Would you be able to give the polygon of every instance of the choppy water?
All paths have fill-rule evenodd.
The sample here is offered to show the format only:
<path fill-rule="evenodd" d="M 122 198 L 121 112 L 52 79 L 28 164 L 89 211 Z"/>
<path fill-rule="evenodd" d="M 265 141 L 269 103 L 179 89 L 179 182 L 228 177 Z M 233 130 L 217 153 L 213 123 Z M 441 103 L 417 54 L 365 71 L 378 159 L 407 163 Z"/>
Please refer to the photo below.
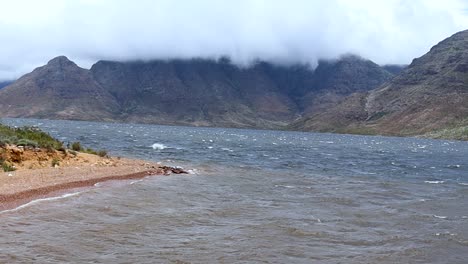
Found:
<path fill-rule="evenodd" d="M 288 132 L 211 128 L 199 128 L 61 121 L 7 119 L 2 121 L 11 125 L 37 125 L 65 142 L 79 140 L 85 145 L 110 150 L 111 154 L 153 160 L 194 170 L 195 174 L 187 176 L 151 177 L 143 180 L 107 183 L 63 198 L 37 202 L 17 210 L 0 214 L 0 263 L 79 263 L 377 263 L 468 263 L 468 143 L 434 140 Z"/>

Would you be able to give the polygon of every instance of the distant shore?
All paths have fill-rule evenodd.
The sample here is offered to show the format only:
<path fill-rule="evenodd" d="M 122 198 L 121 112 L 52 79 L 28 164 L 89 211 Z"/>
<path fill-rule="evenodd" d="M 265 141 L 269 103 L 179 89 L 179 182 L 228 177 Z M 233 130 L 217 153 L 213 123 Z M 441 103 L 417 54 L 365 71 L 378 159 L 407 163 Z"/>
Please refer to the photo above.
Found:
<path fill-rule="evenodd" d="M 37 159 L 34 163 L 30 160 L 22 162 L 22 166 L 18 166 L 16 171 L 0 172 L 0 211 L 12 209 L 37 199 L 54 196 L 59 193 L 63 193 L 68 190 L 92 186 L 97 183 L 112 180 L 122 180 L 143 178 L 152 175 L 167 175 L 173 173 L 186 173 L 181 169 L 164 166 L 157 163 L 140 160 L 136 160 L 124 158 L 108 157 L 100 157 L 96 155 L 82 153 L 78 153 L 74 157 L 63 160 L 60 165 L 43 167 L 38 167 L 38 163 L 47 164 L 47 160 L 41 162 L 41 155 L 36 155 Z"/>

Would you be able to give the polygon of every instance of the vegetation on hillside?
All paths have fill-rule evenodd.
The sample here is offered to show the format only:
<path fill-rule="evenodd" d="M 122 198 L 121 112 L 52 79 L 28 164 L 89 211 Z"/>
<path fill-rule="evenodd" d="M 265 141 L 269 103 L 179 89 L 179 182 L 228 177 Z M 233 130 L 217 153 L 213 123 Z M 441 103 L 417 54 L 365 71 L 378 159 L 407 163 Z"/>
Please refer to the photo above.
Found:
<path fill-rule="evenodd" d="M 460 127 L 459 127 L 444 129 L 433 132 L 428 133 L 424 135 L 426 137 L 440 139 L 441 139 L 463 140 L 468 141 L 468 126 L 462 126 Z"/>
<path fill-rule="evenodd" d="M 15 128 L 7 126 L 0 124 L 0 146 L 3 146 L 7 144 L 11 145 L 35 147 L 51 149 L 59 150 L 63 148 L 63 143 L 54 138 L 48 134 L 35 127 L 31 127 Z"/>
<path fill-rule="evenodd" d="M 24 127 L 20 128 L 7 126 L 0 124 L 0 167 L 6 172 L 15 170 L 15 167 L 5 154 L 5 148 L 7 145 L 14 146 L 18 146 L 32 149 L 36 148 L 45 149 L 49 151 L 60 151 L 66 154 L 68 153 L 76 156 L 76 152 L 80 152 L 97 155 L 101 157 L 107 156 L 107 151 L 103 150 L 96 151 L 90 148 L 86 148 L 82 147 L 80 142 L 75 142 L 65 148 L 63 142 L 60 141 L 52 137 L 52 136 L 36 127 Z M 57 166 L 61 162 L 58 160 L 52 160 L 52 166 Z"/>

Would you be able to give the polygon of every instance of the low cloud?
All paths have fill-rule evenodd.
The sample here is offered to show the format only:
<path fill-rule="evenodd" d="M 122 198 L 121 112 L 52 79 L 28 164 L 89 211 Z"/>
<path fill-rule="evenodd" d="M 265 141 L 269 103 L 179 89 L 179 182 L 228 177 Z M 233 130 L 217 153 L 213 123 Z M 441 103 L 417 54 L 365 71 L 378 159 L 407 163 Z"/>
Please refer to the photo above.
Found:
<path fill-rule="evenodd" d="M 117 60 L 187 58 L 199 57 L 216 58 L 227 54 L 236 64 L 247 65 L 256 59 L 280 63 L 308 63 L 314 66 L 319 58 L 335 58 L 344 53 L 355 53 L 381 64 L 405 64 L 427 52 L 431 46 L 458 31 L 466 29 L 468 24 L 466 11 L 468 6 L 463 0 L 395 0 L 383 1 L 359 0 L 355 1 L 339 0 L 322 1 L 304 0 L 242 0 L 230 1 L 208 0 L 159 0 L 103 0 L 99 1 L 87 0 L 64 1 L 60 0 L 18 0 L 3 4 L 0 19 L 1 44 L 0 49 L 0 80 L 16 78 L 58 55 L 66 55 L 84 68 L 101 59 Z"/>

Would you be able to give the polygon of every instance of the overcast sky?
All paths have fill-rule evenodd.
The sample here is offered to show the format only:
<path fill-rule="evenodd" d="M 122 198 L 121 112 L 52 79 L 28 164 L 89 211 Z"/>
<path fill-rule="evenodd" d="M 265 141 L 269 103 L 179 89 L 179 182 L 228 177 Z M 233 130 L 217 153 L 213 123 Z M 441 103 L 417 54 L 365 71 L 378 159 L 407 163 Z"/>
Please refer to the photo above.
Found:
<path fill-rule="evenodd" d="M 344 53 L 354 53 L 370 59 L 380 64 L 405 64 L 427 52 L 436 43 L 460 30 L 468 29 L 468 1 L 464 0 L 302 0 L 161 0 L 0 0 L 0 80 L 16 78 L 58 55 L 65 55 L 87 69 L 99 59 L 121 60 L 200 57 L 217 58 L 223 55 L 229 55 L 235 63 L 245 65 L 256 59 L 282 63 L 310 63 L 313 67 L 319 58 L 335 58 Z"/>

